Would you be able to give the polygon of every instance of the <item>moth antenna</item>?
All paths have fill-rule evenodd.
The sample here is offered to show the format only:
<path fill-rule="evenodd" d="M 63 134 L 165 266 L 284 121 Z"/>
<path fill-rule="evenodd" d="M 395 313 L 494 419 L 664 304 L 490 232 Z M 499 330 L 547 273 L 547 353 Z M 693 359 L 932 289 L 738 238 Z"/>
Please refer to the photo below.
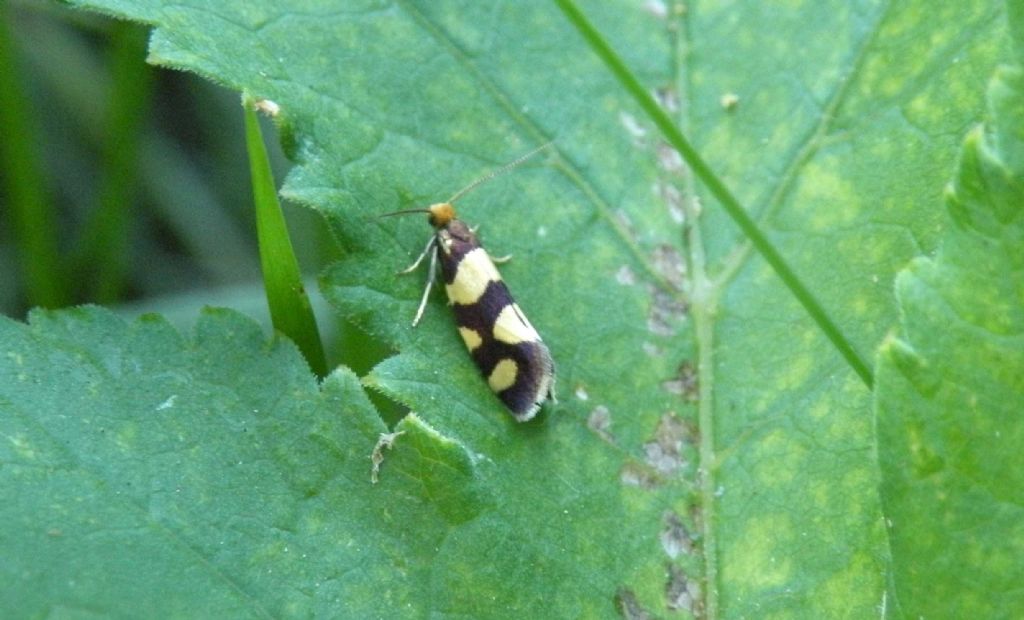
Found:
<path fill-rule="evenodd" d="M 417 208 L 413 209 L 409 209 L 396 211 L 382 214 L 377 217 L 380 218 L 401 215 L 420 213 L 431 213 L 428 208 Z"/>
<path fill-rule="evenodd" d="M 455 193 L 447 202 L 451 204 L 485 182 L 503 174 L 518 166 L 542 150 L 547 148 L 553 144 L 553 141 L 549 141 L 491 172 L 475 180 L 467 186 Z"/>

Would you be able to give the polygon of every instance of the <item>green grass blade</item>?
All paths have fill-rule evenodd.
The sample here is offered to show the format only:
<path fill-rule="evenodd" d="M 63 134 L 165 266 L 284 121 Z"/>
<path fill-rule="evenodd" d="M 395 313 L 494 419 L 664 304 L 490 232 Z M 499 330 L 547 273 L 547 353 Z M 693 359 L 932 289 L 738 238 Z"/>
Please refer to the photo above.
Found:
<path fill-rule="evenodd" d="M 672 121 L 572 0 L 555 0 L 559 7 L 588 44 L 641 107 L 690 167 L 696 177 L 700 179 L 816 323 L 851 367 L 870 389 L 873 383 L 872 373 L 868 365 L 818 301 L 802 282 L 725 185 L 711 169 Z"/>
<path fill-rule="evenodd" d="M 260 257 L 269 308 L 274 327 L 296 343 L 314 372 L 321 377 L 326 376 L 327 366 L 315 319 L 309 299 L 302 284 L 301 275 L 278 198 L 268 157 L 252 100 L 245 96 L 243 103 L 247 143 L 252 179 Z"/>
<path fill-rule="evenodd" d="M 128 225 L 131 218 L 131 206 L 136 177 L 136 163 L 139 150 L 140 134 L 148 106 L 151 82 L 151 70 L 143 61 L 146 48 L 146 31 L 134 24 L 116 23 L 111 38 L 112 87 L 110 92 L 103 148 L 101 179 L 97 209 L 84 236 L 85 258 L 93 263 L 95 276 L 91 299 L 100 303 L 111 303 L 120 299 L 125 287 L 129 262 Z"/>
<path fill-rule="evenodd" d="M 19 250 L 27 301 L 30 306 L 58 307 L 67 304 L 69 297 L 60 269 L 57 237 L 53 207 L 48 198 L 37 149 L 39 135 L 29 108 L 29 100 L 20 87 L 19 76 L 8 31 L 8 19 L 0 4 L 0 118 L 0 164 L 6 184 L 4 191 L 7 215 L 14 240 Z"/>

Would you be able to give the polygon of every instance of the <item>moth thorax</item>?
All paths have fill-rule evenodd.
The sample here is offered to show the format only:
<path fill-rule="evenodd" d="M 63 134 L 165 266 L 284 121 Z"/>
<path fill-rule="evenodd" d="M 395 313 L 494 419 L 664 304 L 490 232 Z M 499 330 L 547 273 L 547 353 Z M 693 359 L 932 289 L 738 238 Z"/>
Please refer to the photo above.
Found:
<path fill-rule="evenodd" d="M 443 228 L 456 218 L 455 210 L 452 204 L 447 203 L 437 203 L 432 205 L 428 208 L 429 216 L 429 223 L 435 228 Z"/>

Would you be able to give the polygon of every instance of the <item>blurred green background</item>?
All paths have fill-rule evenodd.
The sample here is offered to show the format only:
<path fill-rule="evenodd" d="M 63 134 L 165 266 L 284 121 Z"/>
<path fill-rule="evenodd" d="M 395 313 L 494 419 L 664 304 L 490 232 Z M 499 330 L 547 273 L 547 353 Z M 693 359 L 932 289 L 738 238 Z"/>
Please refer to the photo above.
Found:
<path fill-rule="evenodd" d="M 55 308 L 84 303 L 101 303 L 131 317 L 146 312 L 161 312 L 181 329 L 187 330 L 203 305 L 231 306 L 270 326 L 260 272 L 240 94 L 182 72 L 154 68 L 145 63 L 148 28 L 76 11 L 52 1 L 11 0 L 0 3 L 0 198 L 0 308 L 6 316 L 21 319 L 32 306 Z M 317 213 L 284 202 L 286 216 L 331 364 L 346 363 L 361 375 L 388 352 L 333 316 L 316 291 L 315 275 L 341 252 Z M 289 169 L 272 123 L 263 118 L 263 130 L 278 186 Z"/>

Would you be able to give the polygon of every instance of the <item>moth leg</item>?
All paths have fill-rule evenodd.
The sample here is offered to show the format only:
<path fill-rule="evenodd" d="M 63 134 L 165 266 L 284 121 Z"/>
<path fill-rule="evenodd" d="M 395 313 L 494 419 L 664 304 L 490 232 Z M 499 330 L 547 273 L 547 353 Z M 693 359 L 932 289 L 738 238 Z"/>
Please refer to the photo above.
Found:
<path fill-rule="evenodd" d="M 436 277 L 437 265 L 437 253 L 435 250 L 431 255 L 426 286 L 419 306 L 412 324 L 413 328 L 417 325 L 423 315 L 428 298 Z M 427 249 L 430 249 L 429 244 Z"/>
<path fill-rule="evenodd" d="M 513 254 L 509 254 L 502 257 L 491 257 L 492 262 L 498 264 L 502 264 L 511 260 Z M 478 224 L 470 227 L 470 232 L 475 235 L 480 228 L 480 224 Z"/>
<path fill-rule="evenodd" d="M 436 236 L 431 235 L 423 251 L 411 266 L 397 273 L 396 275 L 402 275 L 410 273 L 416 269 L 433 247 L 436 241 Z"/>

